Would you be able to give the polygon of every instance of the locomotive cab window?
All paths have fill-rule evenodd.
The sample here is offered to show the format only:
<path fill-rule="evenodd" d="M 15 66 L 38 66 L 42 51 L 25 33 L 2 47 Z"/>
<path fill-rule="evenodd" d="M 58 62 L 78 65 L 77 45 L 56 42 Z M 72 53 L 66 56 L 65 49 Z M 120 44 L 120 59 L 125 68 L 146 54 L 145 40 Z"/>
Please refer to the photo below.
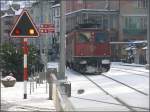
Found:
<path fill-rule="evenodd" d="M 107 32 L 97 32 L 95 35 L 95 42 L 98 43 L 102 43 L 107 41 L 108 40 L 108 36 Z"/>
<path fill-rule="evenodd" d="M 90 42 L 90 33 L 88 32 L 80 32 L 77 39 L 77 42 L 81 43 L 85 43 Z"/>

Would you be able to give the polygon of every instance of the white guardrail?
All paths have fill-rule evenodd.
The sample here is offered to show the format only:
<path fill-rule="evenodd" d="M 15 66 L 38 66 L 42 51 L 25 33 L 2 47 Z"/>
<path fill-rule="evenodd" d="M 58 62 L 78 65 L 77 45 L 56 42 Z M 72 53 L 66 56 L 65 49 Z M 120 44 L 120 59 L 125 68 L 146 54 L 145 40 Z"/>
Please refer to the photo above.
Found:
<path fill-rule="evenodd" d="M 64 91 L 61 87 L 61 83 L 65 82 L 63 81 L 61 81 L 57 80 L 56 75 L 57 74 L 51 73 L 49 74 L 51 78 L 52 90 L 52 98 L 54 102 L 56 109 L 56 111 L 75 111 L 75 110 L 72 104 L 69 99 L 69 96 L 68 98 Z"/>

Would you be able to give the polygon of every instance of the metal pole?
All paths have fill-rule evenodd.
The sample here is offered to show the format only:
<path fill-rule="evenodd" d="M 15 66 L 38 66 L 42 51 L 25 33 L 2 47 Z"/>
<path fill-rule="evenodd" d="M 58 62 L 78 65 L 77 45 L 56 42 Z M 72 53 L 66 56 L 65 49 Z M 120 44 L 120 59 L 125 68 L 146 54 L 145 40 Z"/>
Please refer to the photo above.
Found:
<path fill-rule="evenodd" d="M 30 80 L 30 95 L 31 93 L 31 78 Z"/>
<path fill-rule="evenodd" d="M 46 46 L 45 51 L 45 76 L 46 90 L 46 94 L 47 92 L 47 86 L 48 88 L 47 83 L 46 76 L 47 72 L 47 68 L 48 58 L 48 31 L 46 34 L 46 38 L 45 41 L 46 39 L 45 44 L 45 48 Z M 49 12 L 48 13 L 49 9 L 49 5 L 48 1 L 44 1 L 44 5 L 46 10 L 46 13 L 44 14 L 48 14 Z M 48 15 L 43 15 L 45 16 L 45 20 L 48 25 L 49 22 L 49 16 Z"/>
<path fill-rule="evenodd" d="M 65 41 L 66 27 L 66 23 L 65 10 L 66 12 L 65 7 L 66 7 L 65 4 L 66 6 L 65 2 L 66 4 L 65 0 L 61 0 L 60 11 L 60 57 L 59 70 L 59 74 L 58 79 L 65 79 L 65 61 L 66 61 L 65 57 L 66 53 L 65 48 Z"/>
<path fill-rule="evenodd" d="M 40 24 L 43 23 L 43 1 L 39 1 L 40 13 Z M 42 58 L 43 50 L 43 37 L 42 39 L 43 35 L 42 34 L 40 39 L 39 37 L 40 41 L 40 55 Z M 43 61 L 43 60 L 42 59 L 42 61 Z"/>
<path fill-rule="evenodd" d="M 47 82 L 46 78 L 47 68 L 48 56 L 48 36 L 46 32 L 46 45 L 45 58 L 45 76 L 46 88 L 46 94 L 47 92 Z"/>
<path fill-rule="evenodd" d="M 28 51 L 27 44 L 27 38 L 24 38 L 23 43 L 24 59 L 24 99 L 27 99 L 27 81 L 28 77 L 27 64 L 27 55 Z"/>
<path fill-rule="evenodd" d="M 149 12 L 150 8 L 150 1 L 148 0 L 147 11 L 147 24 L 148 22 L 147 27 L 147 44 L 148 42 L 146 55 L 147 61 L 146 68 L 149 69 L 149 40 L 150 36 L 149 31 L 150 33 L 150 28 L 148 27 L 150 27 L 149 23 L 150 25 L 150 20 L 149 16 L 150 10 Z"/>
<path fill-rule="evenodd" d="M 35 68 L 34 66 L 34 71 L 32 79 L 32 90 L 34 93 L 34 80 L 35 72 Z"/>

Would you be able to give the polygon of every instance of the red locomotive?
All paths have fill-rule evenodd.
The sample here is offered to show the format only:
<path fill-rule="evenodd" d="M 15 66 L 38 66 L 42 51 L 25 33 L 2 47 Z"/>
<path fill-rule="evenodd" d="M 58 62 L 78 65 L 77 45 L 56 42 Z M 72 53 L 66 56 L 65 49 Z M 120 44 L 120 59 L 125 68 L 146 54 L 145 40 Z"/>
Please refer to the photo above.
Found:
<path fill-rule="evenodd" d="M 66 60 L 73 69 L 82 73 L 100 73 L 107 72 L 110 68 L 110 59 L 111 53 L 109 41 L 109 31 L 99 30 L 95 28 L 78 28 L 80 29 L 76 29 L 67 35 L 66 40 Z"/>

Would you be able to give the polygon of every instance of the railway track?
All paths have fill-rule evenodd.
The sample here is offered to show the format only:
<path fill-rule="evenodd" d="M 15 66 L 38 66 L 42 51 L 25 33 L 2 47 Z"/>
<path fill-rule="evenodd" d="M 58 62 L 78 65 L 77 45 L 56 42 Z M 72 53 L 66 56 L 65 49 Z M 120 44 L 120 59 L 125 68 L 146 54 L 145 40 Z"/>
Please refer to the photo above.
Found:
<path fill-rule="evenodd" d="M 137 112 L 135 111 L 138 111 L 134 109 L 141 109 L 145 111 L 150 111 L 148 110 L 150 109 L 141 107 L 133 106 L 132 106 L 123 101 L 119 98 L 115 96 L 114 96 L 103 88 L 104 87 L 100 86 L 101 85 L 97 83 L 88 76 L 84 74 L 80 74 L 83 76 L 91 82 L 96 86 L 102 91 L 106 94 L 108 95 L 117 101 L 123 106 L 124 106 L 130 110 L 131 111 Z M 107 76 L 103 74 L 100 76 L 103 76 L 111 80 L 123 85 L 131 89 L 136 91 L 137 92 L 147 96 L 148 94 L 134 88 L 130 86 L 119 81 Z"/>
<path fill-rule="evenodd" d="M 141 94 L 148 96 L 148 94 L 144 92 L 130 86 L 129 85 L 117 80 L 103 74 L 101 75 L 103 76 L 114 81 L 127 87 Z"/>
<path fill-rule="evenodd" d="M 116 67 L 111 67 L 111 69 L 118 71 L 126 72 L 127 73 L 131 73 L 135 75 L 141 76 L 149 78 L 149 76 L 148 75 L 144 75 L 139 73 L 135 73 L 134 71 L 141 72 L 142 73 L 147 73 L 149 72 L 139 71 L 141 70 L 136 70 L 133 71 L 132 69 L 128 69 Z"/>

